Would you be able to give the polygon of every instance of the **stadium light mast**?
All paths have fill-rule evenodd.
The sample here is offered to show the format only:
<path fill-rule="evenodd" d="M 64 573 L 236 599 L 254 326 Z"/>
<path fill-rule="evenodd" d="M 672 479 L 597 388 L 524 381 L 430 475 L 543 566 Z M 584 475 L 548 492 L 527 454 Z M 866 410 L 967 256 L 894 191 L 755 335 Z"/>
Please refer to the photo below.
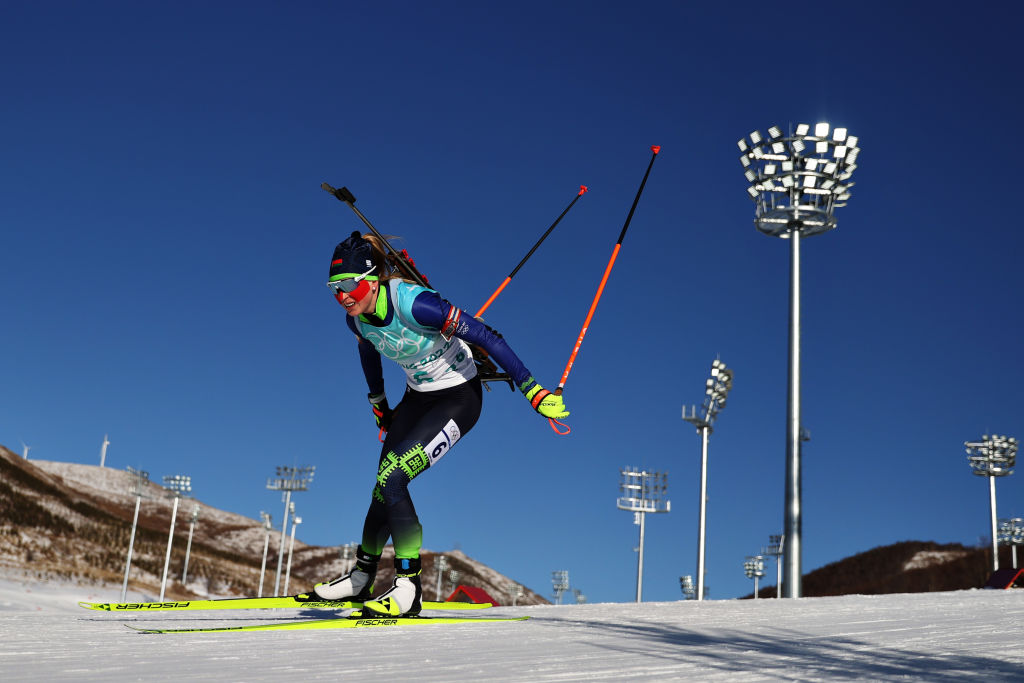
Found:
<path fill-rule="evenodd" d="M 769 127 L 766 138 L 757 129 L 737 143 L 748 186 L 747 193 L 756 204 L 754 224 L 763 234 L 790 240 L 791 261 L 790 280 L 789 351 L 787 406 L 784 532 L 785 597 L 796 598 L 802 595 L 801 422 L 800 373 L 800 242 L 804 238 L 828 232 L 837 226 L 835 209 L 845 206 L 854 183 L 850 182 L 860 150 L 858 138 L 842 127 L 830 128 L 829 123 L 817 123 L 812 130 L 809 124 L 801 123 L 788 136 L 777 126 Z"/>
<path fill-rule="evenodd" d="M 562 594 L 568 590 L 570 586 L 568 570 L 560 570 L 552 572 L 552 583 L 553 589 L 556 599 L 556 604 L 561 604 L 561 600 Z"/>
<path fill-rule="evenodd" d="M 288 594 L 295 541 L 296 529 L 298 525 L 302 523 L 302 518 L 295 514 L 294 501 L 291 505 L 292 524 L 291 527 L 287 567 L 284 586 L 284 594 Z"/>
<path fill-rule="evenodd" d="M 291 501 L 291 495 L 293 491 L 306 491 L 315 474 L 315 466 L 277 466 L 275 479 L 268 479 L 266 489 L 285 491 L 284 500 L 284 519 L 282 525 L 281 539 L 279 548 L 277 570 L 275 577 L 274 596 L 280 595 L 279 589 L 285 548 L 285 539 L 287 535 L 289 512 Z"/>
<path fill-rule="evenodd" d="M 647 513 L 666 513 L 670 511 L 670 501 L 663 499 L 667 492 L 667 473 L 655 472 L 629 468 L 620 470 L 620 496 L 617 500 L 617 508 L 634 512 L 634 523 L 640 527 L 639 533 L 638 560 L 636 602 L 642 602 L 644 546 L 645 538 L 645 517 Z"/>
<path fill-rule="evenodd" d="M 694 425 L 701 436 L 702 448 L 699 499 L 699 508 L 696 599 L 703 601 L 705 574 L 706 519 L 708 449 L 709 435 L 713 430 L 712 426 L 719 412 L 724 408 L 728 394 L 732 387 L 733 371 L 717 358 L 712 363 L 710 376 L 706 383 L 705 399 L 701 407 L 693 406 L 684 406 L 682 418 Z"/>
<path fill-rule="evenodd" d="M 105 467 L 105 461 L 107 449 L 111 442 L 110 442 L 107 434 L 105 434 L 104 439 L 101 446 L 100 463 L 101 468 Z"/>
<path fill-rule="evenodd" d="M 776 588 L 776 598 L 781 598 L 781 586 L 782 580 L 781 559 L 784 535 L 770 535 L 770 544 L 762 549 L 762 555 L 773 557 L 775 558 L 777 579 Z"/>
<path fill-rule="evenodd" d="M 131 492 L 136 498 L 136 502 L 131 531 L 130 538 L 120 602 L 125 602 L 137 525 L 141 501 L 142 498 L 151 498 L 146 492 L 147 485 L 149 480 L 149 474 L 147 471 L 137 470 L 129 466 L 125 469 L 133 476 L 133 487 Z"/>
<path fill-rule="evenodd" d="M 167 577 L 171 555 L 173 536 L 179 502 L 182 497 L 191 492 L 191 480 L 189 476 L 183 475 L 163 476 L 164 483 L 168 490 L 168 496 L 173 498 L 172 514 L 169 535 L 160 591 L 159 602 L 163 602 L 164 600 Z"/>
<path fill-rule="evenodd" d="M 684 597 L 684 600 L 693 600 L 696 596 L 696 589 L 691 575 L 685 575 L 680 577 L 680 587 Z"/>
<path fill-rule="evenodd" d="M 968 441 L 964 443 L 973 475 L 989 477 L 992 556 L 992 570 L 996 572 L 999 568 L 997 518 L 995 478 L 1012 474 L 1019 442 L 1013 437 L 983 435 L 980 441 Z"/>
<path fill-rule="evenodd" d="M 1017 554 L 1017 546 L 1024 544 L 1024 519 L 1019 518 L 1000 519 L 999 536 L 1000 542 L 1011 546 L 1012 560 L 1012 565 L 1013 569 L 1018 569 Z"/>
<path fill-rule="evenodd" d="M 270 535 L 272 531 L 272 526 L 271 515 L 261 510 L 260 514 L 263 527 L 265 531 L 265 541 L 263 553 L 257 597 L 262 597 L 263 588 L 269 544 Z"/>
<path fill-rule="evenodd" d="M 182 575 L 182 584 L 183 586 L 187 584 L 187 576 L 190 554 L 194 531 L 200 512 L 200 508 L 197 502 L 193 507 L 190 517 L 190 524 L 189 533 L 185 556 Z"/>
<path fill-rule="evenodd" d="M 437 572 L 437 595 L 436 600 L 439 602 L 443 601 L 443 573 L 448 567 L 447 557 L 443 555 L 439 555 L 436 560 Z"/>
<path fill-rule="evenodd" d="M 746 576 L 754 580 L 754 599 L 757 599 L 759 590 L 758 585 L 759 579 L 765 575 L 764 566 L 764 558 L 760 555 L 756 556 L 748 556 L 744 563 L 744 568 Z"/>

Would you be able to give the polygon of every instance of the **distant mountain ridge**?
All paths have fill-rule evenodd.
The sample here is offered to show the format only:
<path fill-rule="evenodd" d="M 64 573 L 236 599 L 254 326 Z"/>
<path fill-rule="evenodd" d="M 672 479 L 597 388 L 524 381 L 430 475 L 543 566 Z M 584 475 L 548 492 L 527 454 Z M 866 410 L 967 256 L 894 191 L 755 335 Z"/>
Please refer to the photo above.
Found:
<path fill-rule="evenodd" d="M 132 493 L 135 477 L 125 470 L 61 462 L 27 460 L 0 445 L 0 574 L 25 576 L 45 580 L 59 578 L 86 584 L 122 585 L 136 498 Z M 256 594 L 266 533 L 260 521 L 214 508 L 192 499 L 184 499 L 179 506 L 166 593 L 168 598 L 183 599 L 204 596 L 243 596 Z M 139 514 L 129 585 L 133 590 L 158 595 L 164 566 L 172 502 L 164 488 L 148 481 Z M 424 598 L 439 599 L 435 559 L 442 554 L 448 559 L 440 599 L 453 591 L 447 572 L 458 571 L 458 583 L 479 587 L 503 604 L 513 603 L 513 580 L 457 551 L 422 552 Z M 296 539 L 288 593 L 309 591 L 316 582 L 340 575 L 345 570 L 337 547 L 310 546 Z M 264 596 L 273 593 L 281 532 L 272 530 L 264 584 Z M 190 551 L 187 586 L 180 584 L 192 506 L 201 508 Z M 388 587 L 393 575 L 391 546 L 385 549 L 376 585 Z M 517 605 L 549 604 L 545 598 L 524 586 L 522 595 L 514 597 Z"/>
<path fill-rule="evenodd" d="M 943 544 L 919 541 L 905 541 L 872 549 L 824 566 L 805 575 L 802 580 L 802 594 L 806 597 L 819 597 L 858 594 L 868 595 L 880 594 L 949 591 L 983 587 L 991 573 L 991 551 L 987 548 L 971 548 L 958 544 Z M 776 587 L 772 585 L 759 588 L 758 597 L 775 598 Z M 1010 550 L 1005 548 L 1000 560 L 1001 566 L 1010 567 Z M 773 562 L 766 562 L 766 579 L 774 579 L 775 567 Z"/>

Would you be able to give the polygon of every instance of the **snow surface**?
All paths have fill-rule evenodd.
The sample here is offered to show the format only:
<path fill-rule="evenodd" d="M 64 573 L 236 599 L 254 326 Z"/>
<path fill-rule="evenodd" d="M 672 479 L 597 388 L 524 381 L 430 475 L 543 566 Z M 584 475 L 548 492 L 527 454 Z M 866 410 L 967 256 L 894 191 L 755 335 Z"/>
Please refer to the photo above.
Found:
<path fill-rule="evenodd" d="M 702 681 L 846 681 L 851 680 L 1024 681 L 1024 590 L 976 590 L 942 593 L 773 600 L 601 604 L 495 608 L 496 615 L 530 615 L 530 621 L 505 624 L 452 625 L 342 631 L 148 635 L 131 632 L 121 624 L 190 626 L 256 623 L 325 616 L 325 611 L 304 614 L 283 610 L 251 612 L 228 611 L 131 616 L 85 611 L 77 606 L 77 600 L 115 601 L 120 590 L 32 584 L 0 580 L 0 679 L 5 681 L 178 680 L 268 681 L 326 679 L 457 681 L 689 680 Z"/>

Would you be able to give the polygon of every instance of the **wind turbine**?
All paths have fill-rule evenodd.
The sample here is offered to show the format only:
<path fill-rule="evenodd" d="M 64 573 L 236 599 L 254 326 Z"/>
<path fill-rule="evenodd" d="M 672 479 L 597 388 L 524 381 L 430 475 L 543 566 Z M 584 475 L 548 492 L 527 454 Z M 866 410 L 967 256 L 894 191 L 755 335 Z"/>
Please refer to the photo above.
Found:
<path fill-rule="evenodd" d="M 106 455 L 107 447 L 110 443 L 107 435 L 105 434 L 101 449 L 101 458 L 100 467 L 105 467 L 105 459 Z"/>
<path fill-rule="evenodd" d="M 23 447 L 23 458 L 27 460 L 28 458 L 28 453 L 31 447 L 27 445 L 24 441 L 20 441 Z"/>

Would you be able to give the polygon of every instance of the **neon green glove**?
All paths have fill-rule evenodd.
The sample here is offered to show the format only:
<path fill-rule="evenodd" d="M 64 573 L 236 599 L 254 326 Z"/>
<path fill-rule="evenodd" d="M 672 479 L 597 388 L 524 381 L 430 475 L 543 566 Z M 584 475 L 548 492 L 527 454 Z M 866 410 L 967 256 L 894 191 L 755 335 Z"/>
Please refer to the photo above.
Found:
<path fill-rule="evenodd" d="M 570 412 L 566 410 L 561 396 L 552 393 L 542 388 L 539 384 L 535 384 L 526 394 L 526 398 L 530 401 L 535 410 L 543 416 L 550 419 L 559 419 L 569 416 Z"/>

